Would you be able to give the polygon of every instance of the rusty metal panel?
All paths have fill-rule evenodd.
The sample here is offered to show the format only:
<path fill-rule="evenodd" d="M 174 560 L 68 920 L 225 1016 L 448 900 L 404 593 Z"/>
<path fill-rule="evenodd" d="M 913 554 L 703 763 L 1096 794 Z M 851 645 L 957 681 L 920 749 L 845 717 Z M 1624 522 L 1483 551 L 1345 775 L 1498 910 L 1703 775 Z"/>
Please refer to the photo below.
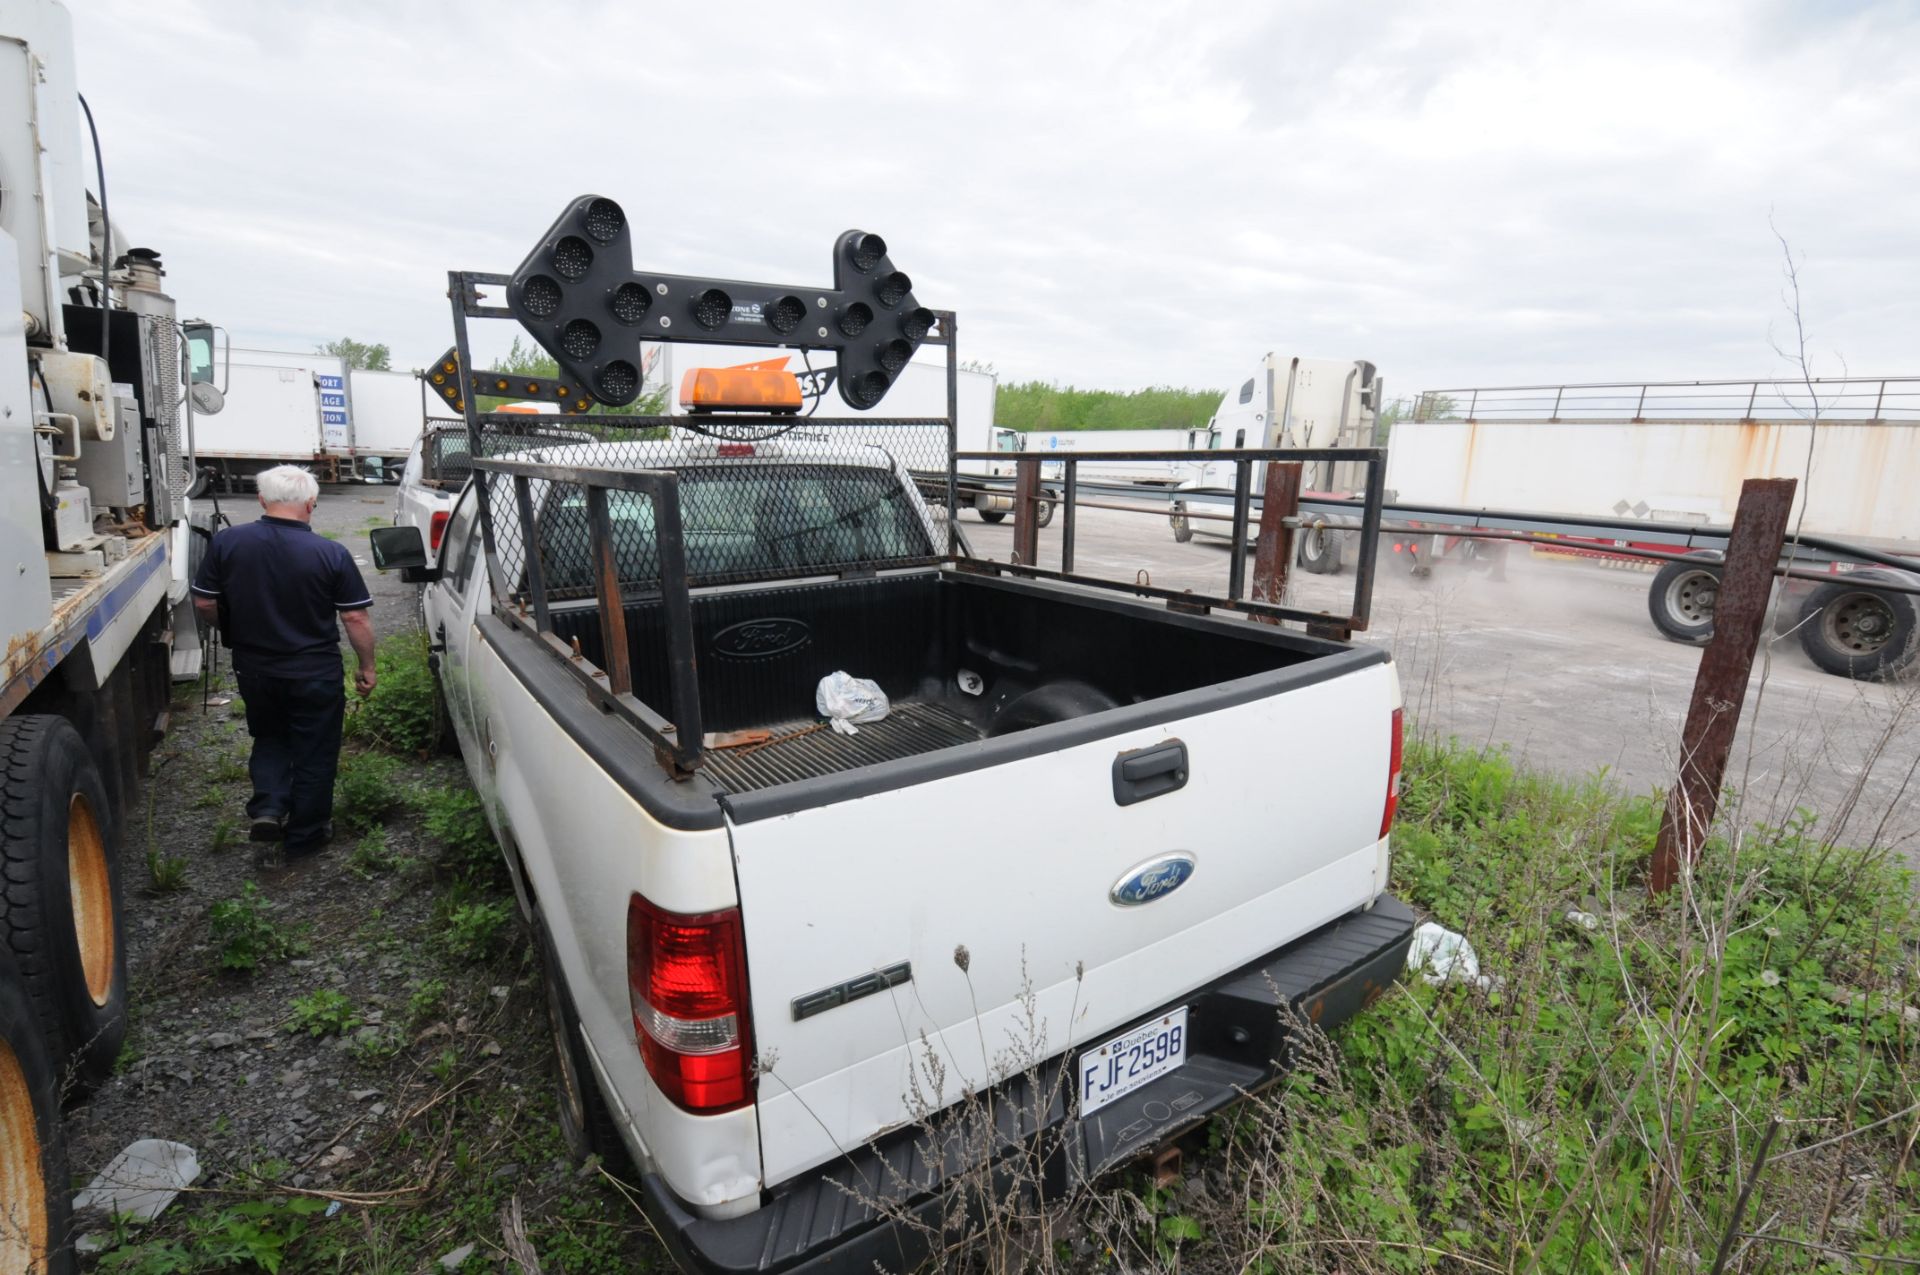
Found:
<path fill-rule="evenodd" d="M 1299 462 L 1269 462 L 1265 471 L 1264 496 L 1259 521 L 1252 586 L 1252 601 L 1280 604 L 1283 600 L 1294 553 L 1294 530 L 1284 520 L 1297 517 L 1304 466 Z M 1255 617 L 1265 622 L 1277 624 L 1279 620 L 1269 617 Z"/>
<path fill-rule="evenodd" d="M 1732 527 L 1714 615 L 1714 635 L 1703 652 L 1682 737 L 1679 772 L 1670 791 L 1650 870 L 1649 889 L 1657 895 L 1669 888 L 1678 875 L 1680 863 L 1694 860 L 1713 822 L 1756 651 L 1765 624 L 1774 571 L 1783 544 L 1797 484 L 1795 479 L 1754 479 L 1745 484 Z"/>
<path fill-rule="evenodd" d="M 1014 515 L 1013 546 L 1014 561 L 1022 565 L 1036 565 L 1038 530 L 1036 515 L 1040 489 L 1040 462 L 1037 456 L 1021 455 L 1016 464 L 1017 474 Z"/>

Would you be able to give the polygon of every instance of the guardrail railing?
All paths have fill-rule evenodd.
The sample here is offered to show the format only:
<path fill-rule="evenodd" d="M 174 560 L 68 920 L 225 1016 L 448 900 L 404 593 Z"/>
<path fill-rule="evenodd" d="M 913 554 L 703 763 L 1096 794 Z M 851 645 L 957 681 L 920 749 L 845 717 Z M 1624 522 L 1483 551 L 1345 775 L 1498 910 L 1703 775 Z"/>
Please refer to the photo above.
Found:
<path fill-rule="evenodd" d="M 1790 377 L 1731 380 L 1576 383 L 1424 390 L 1415 401 L 1411 419 L 1416 422 L 1447 420 L 1630 423 L 1668 421 L 1800 423 L 1814 419 L 1882 424 L 1920 423 L 1920 376 L 1799 379 Z"/>

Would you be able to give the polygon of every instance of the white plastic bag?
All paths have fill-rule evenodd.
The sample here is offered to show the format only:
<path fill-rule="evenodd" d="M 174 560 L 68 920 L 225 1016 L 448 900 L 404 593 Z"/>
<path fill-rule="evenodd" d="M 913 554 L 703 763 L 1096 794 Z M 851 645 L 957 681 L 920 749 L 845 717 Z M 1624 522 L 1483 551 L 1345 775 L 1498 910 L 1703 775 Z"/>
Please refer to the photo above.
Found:
<path fill-rule="evenodd" d="M 869 724 L 883 720 L 889 715 L 890 705 L 884 692 L 873 680 L 856 678 L 843 671 L 837 671 L 822 678 L 816 690 L 816 709 L 822 715 L 828 717 L 835 732 L 850 735 L 858 733 L 856 723 Z"/>
<path fill-rule="evenodd" d="M 1487 985 L 1482 980 L 1477 955 L 1465 936 L 1447 929 L 1433 922 L 1424 922 L 1415 931 L 1407 962 L 1408 971 L 1420 971 L 1424 980 L 1433 986 L 1445 983 L 1450 979 Z"/>

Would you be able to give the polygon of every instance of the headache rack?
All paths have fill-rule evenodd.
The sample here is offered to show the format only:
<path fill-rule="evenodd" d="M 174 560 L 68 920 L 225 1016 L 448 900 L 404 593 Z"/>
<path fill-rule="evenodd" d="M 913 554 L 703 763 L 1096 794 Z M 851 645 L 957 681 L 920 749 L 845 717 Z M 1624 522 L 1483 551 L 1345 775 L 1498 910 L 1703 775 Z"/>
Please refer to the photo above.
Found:
<path fill-rule="evenodd" d="M 1080 574 L 1074 571 L 1076 459 L 1067 460 L 1060 570 L 1036 565 L 1032 527 L 1034 464 L 1019 463 L 1020 483 L 1006 479 L 1025 538 L 1010 563 L 976 557 L 956 524 L 960 460 L 1009 458 L 957 449 L 956 316 L 920 307 L 878 236 L 851 230 L 835 241 L 833 288 L 804 288 L 633 271 L 625 213 L 610 200 L 588 194 L 571 202 L 515 273 L 452 271 L 448 276 L 454 344 L 423 380 L 465 422 L 488 575 L 497 615 L 526 629 L 612 712 L 641 732 L 671 775 L 689 777 L 706 760 L 692 590 L 794 578 L 852 578 L 901 569 L 945 569 L 1046 579 L 1125 592 L 1194 614 L 1219 609 L 1343 638 L 1367 625 L 1376 537 L 1363 538 L 1350 614 L 1311 612 L 1245 594 L 1256 467 L 1290 461 L 1354 461 L 1366 468 L 1364 526 L 1377 531 L 1385 469 L 1383 449 L 1247 449 L 1209 456 L 1236 465 L 1229 588 L 1220 597 Z M 626 413 L 646 386 L 641 340 L 792 348 L 805 361 L 818 405 L 832 385 L 860 415 Z M 515 319 L 555 358 L 561 375 L 544 379 L 474 368 L 469 335 L 471 319 Z M 945 347 L 945 413 L 937 417 L 885 417 L 871 412 L 921 345 Z M 668 672 L 665 704 L 642 702 L 629 663 L 627 605 L 658 603 Z M 850 466 L 872 468 L 892 492 L 845 510 L 846 491 L 809 480 L 826 468 L 844 476 Z M 555 631 L 556 612 L 596 611 L 604 668 Z M 743 564 L 739 548 L 805 543 L 784 562 Z M 481 410 L 482 397 L 555 403 L 558 414 Z M 1191 460 L 1187 452 L 1088 453 L 1105 462 Z M 766 768 L 743 753 L 714 767 L 745 780 Z M 913 476 L 944 475 L 944 497 L 922 502 Z M 689 536 L 688 500 L 717 535 Z M 812 521 L 791 530 L 781 520 L 811 501 Z M 909 501 L 918 539 L 897 530 Z M 832 369 L 813 368 L 815 351 L 832 353 Z"/>

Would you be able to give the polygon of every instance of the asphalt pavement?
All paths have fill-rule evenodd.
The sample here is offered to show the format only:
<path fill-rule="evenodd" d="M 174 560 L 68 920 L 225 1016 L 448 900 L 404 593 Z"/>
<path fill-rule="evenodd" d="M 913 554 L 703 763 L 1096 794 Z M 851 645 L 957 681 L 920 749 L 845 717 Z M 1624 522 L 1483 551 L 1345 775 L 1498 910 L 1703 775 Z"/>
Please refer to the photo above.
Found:
<path fill-rule="evenodd" d="M 1646 596 L 1652 573 L 1514 550 L 1502 578 L 1442 563 L 1428 580 L 1414 579 L 1403 560 L 1383 555 L 1369 629 L 1357 637 L 1392 651 L 1415 729 L 1430 737 L 1507 750 L 1524 763 L 1573 778 L 1600 773 L 1627 792 L 1664 787 L 1672 777 L 1700 650 L 1663 640 L 1649 621 Z M 1755 670 L 1729 772 L 1746 823 L 1780 824 L 1804 807 L 1842 843 L 1891 845 L 1920 862 L 1920 681 L 1911 674 L 1889 685 L 1849 682 L 1816 669 L 1792 635 L 1769 641 Z M 1124 581 L 1144 577 L 1157 586 L 1224 594 L 1229 560 L 1224 544 L 1202 537 L 1176 544 L 1164 517 L 1083 508 L 1076 536 L 1076 571 Z M 394 488 L 341 486 L 324 492 L 314 525 L 352 548 L 373 591 L 375 628 L 383 634 L 418 625 L 416 589 L 371 569 L 366 531 L 392 521 Z M 1346 613 L 1354 580 L 1349 571 L 1333 577 L 1294 572 L 1292 599 L 1298 606 Z M 961 525 L 978 555 L 1006 560 L 1011 554 L 1011 522 L 988 526 L 969 512 Z M 1041 532 L 1041 565 L 1057 565 L 1062 520 Z M 235 520 L 258 514 L 252 498 L 228 497 L 222 502 Z"/>

